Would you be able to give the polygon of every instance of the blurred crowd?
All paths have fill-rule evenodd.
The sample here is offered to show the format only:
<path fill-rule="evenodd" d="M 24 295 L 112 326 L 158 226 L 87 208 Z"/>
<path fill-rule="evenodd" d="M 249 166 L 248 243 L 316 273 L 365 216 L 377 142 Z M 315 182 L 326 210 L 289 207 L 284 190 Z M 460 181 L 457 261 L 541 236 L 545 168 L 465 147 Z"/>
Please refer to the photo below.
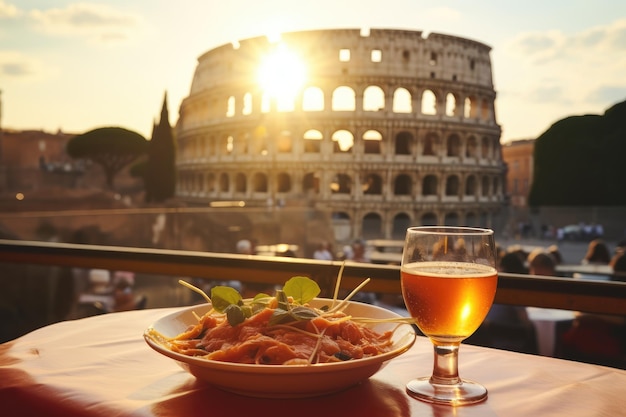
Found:
<path fill-rule="evenodd" d="M 626 317 L 581 313 L 576 313 L 573 321 L 570 326 L 557 335 L 555 356 L 563 358 L 626 368 Z M 511 336 L 517 334 L 517 338 L 501 338 L 502 345 L 498 346 L 498 341 L 490 341 L 496 347 L 533 352 L 534 329 L 528 317 L 526 307 L 520 306 L 494 304 L 485 321 L 485 326 L 502 330 L 503 335 Z M 509 273 L 559 277 L 557 266 L 563 261 L 557 246 L 552 246 L 546 249 L 538 248 L 527 253 L 517 245 L 504 250 L 500 249 L 498 271 Z M 603 266 L 607 274 L 595 274 L 574 273 L 571 279 L 618 281 L 626 282 L 626 241 L 621 241 L 612 249 L 602 239 L 596 238 L 589 242 L 586 254 L 580 261 L 580 265 L 592 265 Z"/>

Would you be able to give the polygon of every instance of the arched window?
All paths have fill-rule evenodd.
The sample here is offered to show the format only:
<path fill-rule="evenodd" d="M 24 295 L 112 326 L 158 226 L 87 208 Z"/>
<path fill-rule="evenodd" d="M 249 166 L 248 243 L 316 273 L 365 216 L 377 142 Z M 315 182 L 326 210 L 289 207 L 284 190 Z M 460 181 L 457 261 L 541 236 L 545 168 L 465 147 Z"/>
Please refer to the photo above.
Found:
<path fill-rule="evenodd" d="M 363 194 L 368 195 L 378 195 L 382 194 L 382 178 L 377 174 L 367 174 L 361 186 L 362 188 Z"/>
<path fill-rule="evenodd" d="M 447 116 L 451 117 L 456 115 L 456 98 L 453 93 L 448 93 L 446 96 L 446 116 Z"/>
<path fill-rule="evenodd" d="M 354 144 L 354 137 L 350 131 L 344 130 L 339 130 L 334 132 L 332 136 L 333 146 L 334 152 L 337 153 L 347 152 L 351 152 Z"/>
<path fill-rule="evenodd" d="M 431 212 L 429 212 L 422 215 L 421 220 L 421 224 L 425 226 L 431 226 L 438 225 L 438 219 L 436 214 Z"/>
<path fill-rule="evenodd" d="M 433 195 L 437 195 L 437 177 L 433 175 L 428 175 L 423 179 L 422 190 L 422 194 L 425 196 Z"/>
<path fill-rule="evenodd" d="M 400 174 L 395 178 L 394 185 L 394 195 L 410 195 L 412 187 L 412 181 L 410 176 L 406 174 Z"/>
<path fill-rule="evenodd" d="M 229 178 L 227 174 L 226 173 L 222 173 L 220 176 L 220 190 L 221 192 L 225 192 L 229 191 Z"/>
<path fill-rule="evenodd" d="M 466 157 L 470 157 L 475 158 L 477 157 L 478 149 L 477 141 L 476 137 L 472 135 L 467 139 L 466 152 Z"/>
<path fill-rule="evenodd" d="M 290 131 L 284 130 L 278 134 L 276 145 L 278 152 L 283 153 L 292 153 L 292 136 Z"/>
<path fill-rule="evenodd" d="M 323 137 L 322 133 L 318 130 L 311 129 L 305 132 L 303 136 L 304 144 L 304 153 L 319 153 L 321 150 L 321 144 Z"/>
<path fill-rule="evenodd" d="M 347 174 L 336 174 L 331 182 L 330 187 L 332 193 L 343 194 L 351 194 L 352 180 Z"/>
<path fill-rule="evenodd" d="M 430 90 L 425 90 L 422 95 L 421 108 L 421 113 L 425 115 L 437 115 L 437 105 L 436 107 L 437 102 L 435 94 Z"/>
<path fill-rule="evenodd" d="M 395 140 L 395 155 L 411 155 L 411 148 L 413 141 L 413 134 L 409 132 L 404 131 L 397 134 Z"/>
<path fill-rule="evenodd" d="M 237 173 L 235 177 L 235 192 L 241 193 L 245 193 L 247 189 L 246 178 L 245 174 L 241 173 Z"/>
<path fill-rule="evenodd" d="M 394 91 L 393 100 L 393 113 L 412 113 L 412 105 L 411 100 L 412 100 L 410 92 L 405 88 L 399 88 Z"/>
<path fill-rule="evenodd" d="M 243 102 L 242 113 L 244 115 L 250 115 L 252 112 L 252 97 L 251 93 L 246 93 L 243 98 Z"/>
<path fill-rule="evenodd" d="M 411 226 L 411 220 L 408 214 L 404 213 L 399 213 L 393 218 L 392 235 L 392 239 L 403 240 L 405 237 L 407 228 Z"/>
<path fill-rule="evenodd" d="M 457 213 L 456 212 L 446 213 L 444 220 L 444 224 L 448 226 L 459 226 L 459 217 Z"/>
<path fill-rule="evenodd" d="M 432 156 L 436 155 L 437 145 L 439 139 L 436 133 L 428 133 L 424 139 L 424 144 L 423 148 L 422 153 L 425 156 Z"/>
<path fill-rule="evenodd" d="M 364 152 L 366 154 L 381 154 L 381 148 L 382 136 L 379 131 L 373 130 L 368 130 L 363 134 Z"/>
<path fill-rule="evenodd" d="M 311 86 L 306 88 L 303 92 L 302 101 L 302 111 L 324 111 L 324 94 L 322 90 L 318 87 Z"/>
<path fill-rule="evenodd" d="M 235 97 L 233 96 L 231 96 L 228 98 L 227 105 L 226 117 L 233 117 L 235 114 Z"/>
<path fill-rule="evenodd" d="M 383 90 L 377 86 L 369 86 L 364 90 L 363 97 L 363 111 L 375 111 L 384 110 L 385 104 L 385 98 Z"/>
<path fill-rule="evenodd" d="M 254 174 L 252 184 L 253 192 L 267 192 L 268 190 L 268 186 L 267 175 L 263 173 L 258 172 Z"/>
<path fill-rule="evenodd" d="M 362 233 L 364 238 L 369 239 L 377 238 L 381 237 L 382 233 L 382 220 L 381 216 L 377 213 L 368 213 L 363 217 L 362 226 Z"/>
<path fill-rule="evenodd" d="M 482 177 L 482 182 L 481 186 L 482 190 L 482 196 L 485 197 L 489 195 L 489 177 L 485 176 Z"/>
<path fill-rule="evenodd" d="M 354 111 L 356 108 L 356 96 L 354 91 L 352 88 L 345 86 L 341 86 L 334 90 L 332 97 L 332 111 Z"/>
<path fill-rule="evenodd" d="M 454 175 L 452 175 L 447 178 L 446 183 L 445 195 L 448 196 L 455 196 L 459 195 L 459 180 L 458 176 Z"/>
<path fill-rule="evenodd" d="M 302 182 L 302 188 L 305 193 L 309 193 L 318 194 L 320 190 L 319 182 L 319 178 L 316 173 L 308 173 L 304 175 Z"/>
<path fill-rule="evenodd" d="M 469 175 L 466 180 L 465 191 L 465 195 L 468 196 L 475 196 L 477 192 L 477 184 L 476 177 L 473 175 Z"/>
<path fill-rule="evenodd" d="M 277 191 L 283 193 L 291 191 L 291 178 L 287 173 L 283 172 L 282 172 L 277 175 Z"/>
<path fill-rule="evenodd" d="M 460 139 L 458 135 L 457 134 L 453 134 L 448 137 L 447 144 L 447 156 L 460 156 Z"/>

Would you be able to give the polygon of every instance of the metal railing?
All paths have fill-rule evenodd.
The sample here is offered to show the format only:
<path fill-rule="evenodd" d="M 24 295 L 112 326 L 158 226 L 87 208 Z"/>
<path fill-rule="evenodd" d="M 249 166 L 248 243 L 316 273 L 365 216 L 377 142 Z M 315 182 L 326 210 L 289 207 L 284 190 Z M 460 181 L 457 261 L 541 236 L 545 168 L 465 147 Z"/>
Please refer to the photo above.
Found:
<path fill-rule="evenodd" d="M 330 296 L 343 262 L 335 261 L 321 261 L 309 259 L 257 256 L 130 247 L 86 245 L 29 241 L 0 240 L 0 262 L 9 263 L 120 270 L 161 275 L 184 276 L 214 280 L 236 280 L 247 282 L 282 284 L 292 276 L 303 275 L 315 279 L 323 290 L 323 296 Z M 604 282 L 500 273 L 495 303 L 572 310 L 590 313 L 622 315 L 626 317 L 626 282 Z M 342 273 L 341 288 L 352 290 L 368 277 L 372 280 L 364 290 L 379 293 L 400 293 L 399 266 L 346 262 Z"/>

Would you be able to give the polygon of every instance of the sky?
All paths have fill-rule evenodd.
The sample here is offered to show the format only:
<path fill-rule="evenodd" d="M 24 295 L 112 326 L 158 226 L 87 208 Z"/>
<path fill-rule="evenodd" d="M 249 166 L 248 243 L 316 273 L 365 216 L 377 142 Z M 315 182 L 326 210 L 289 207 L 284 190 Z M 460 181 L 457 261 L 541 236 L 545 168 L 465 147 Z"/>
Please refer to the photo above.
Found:
<path fill-rule="evenodd" d="M 490 46 L 496 102 L 496 118 L 502 129 L 502 142 L 537 137 L 558 120 L 572 115 L 601 114 L 613 104 L 626 100 L 626 0 L 528 0 L 521 2 L 494 0 L 455 1 L 389 0 L 374 2 L 359 0 L 131 0 L 0 0 L 0 86 L 2 102 L 1 125 L 6 129 L 57 131 L 80 133 L 102 126 L 118 126 L 133 130 L 149 138 L 153 124 L 158 119 L 165 92 L 172 126 L 177 122 L 179 106 L 189 92 L 198 57 L 216 47 L 243 39 L 289 31 L 348 28 L 353 29 L 383 28 L 435 32 L 472 39 Z"/>

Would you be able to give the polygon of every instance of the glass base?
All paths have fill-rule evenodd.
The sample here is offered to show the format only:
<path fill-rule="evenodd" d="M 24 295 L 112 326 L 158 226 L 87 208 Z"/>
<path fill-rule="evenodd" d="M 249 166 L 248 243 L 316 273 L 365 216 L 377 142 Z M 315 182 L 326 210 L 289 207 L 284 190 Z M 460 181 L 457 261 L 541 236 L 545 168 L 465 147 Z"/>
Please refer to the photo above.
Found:
<path fill-rule="evenodd" d="M 437 404 L 451 405 L 453 406 L 473 404 L 487 400 L 487 389 L 481 385 L 472 381 L 462 380 L 461 384 L 448 385 L 431 383 L 430 377 L 424 377 L 410 381 L 406 387 L 407 393 L 413 397 L 426 402 Z"/>

